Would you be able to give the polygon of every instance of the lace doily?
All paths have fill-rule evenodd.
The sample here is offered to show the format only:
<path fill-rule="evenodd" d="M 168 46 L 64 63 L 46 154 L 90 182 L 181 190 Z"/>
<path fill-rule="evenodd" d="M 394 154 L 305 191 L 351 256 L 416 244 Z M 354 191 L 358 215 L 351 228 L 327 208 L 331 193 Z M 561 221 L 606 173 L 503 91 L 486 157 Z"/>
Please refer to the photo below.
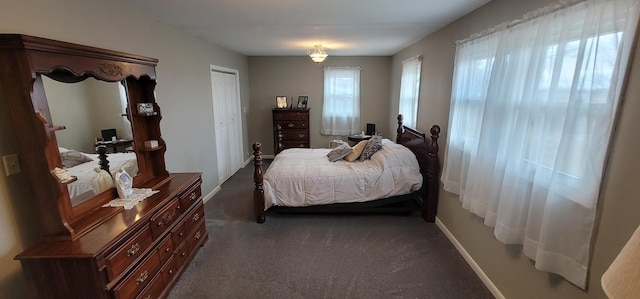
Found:
<path fill-rule="evenodd" d="M 146 198 L 160 191 L 155 191 L 149 188 L 133 188 L 133 192 L 130 198 L 123 199 L 119 198 L 113 199 L 108 203 L 102 206 L 105 207 L 123 207 L 126 209 L 131 209 L 137 204 L 142 201 Z"/>

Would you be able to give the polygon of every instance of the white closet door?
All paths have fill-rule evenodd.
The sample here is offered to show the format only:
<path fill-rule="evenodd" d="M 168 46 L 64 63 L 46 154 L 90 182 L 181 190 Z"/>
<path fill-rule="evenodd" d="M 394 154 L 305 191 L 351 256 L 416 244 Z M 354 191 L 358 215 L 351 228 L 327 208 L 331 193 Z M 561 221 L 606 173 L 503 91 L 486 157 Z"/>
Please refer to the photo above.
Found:
<path fill-rule="evenodd" d="M 212 70 L 211 75 L 212 92 L 214 107 L 215 136 L 216 141 L 219 183 L 221 184 L 229 178 L 238 170 L 242 167 L 242 138 L 240 107 L 240 99 L 238 93 L 237 78 L 236 74 L 229 73 Z"/>
<path fill-rule="evenodd" d="M 232 175 L 242 167 L 242 144 L 241 115 L 240 102 L 238 94 L 237 78 L 235 74 L 224 73 L 225 91 L 229 100 L 226 101 L 227 121 L 227 133 L 229 137 L 229 148 L 230 152 L 229 161 Z"/>

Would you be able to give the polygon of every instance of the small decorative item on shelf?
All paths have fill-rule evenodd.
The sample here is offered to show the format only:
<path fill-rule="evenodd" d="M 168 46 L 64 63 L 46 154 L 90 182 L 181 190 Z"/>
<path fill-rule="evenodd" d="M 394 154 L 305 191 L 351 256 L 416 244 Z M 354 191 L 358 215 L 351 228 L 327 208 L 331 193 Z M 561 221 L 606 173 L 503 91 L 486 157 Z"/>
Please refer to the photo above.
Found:
<path fill-rule="evenodd" d="M 305 109 L 307 108 L 308 96 L 299 96 L 298 98 L 297 109 Z"/>
<path fill-rule="evenodd" d="M 70 174 L 66 169 L 55 167 L 52 171 L 53 174 L 57 177 L 58 181 L 64 184 L 72 182 L 76 180 L 77 178 L 71 175 Z"/>
<path fill-rule="evenodd" d="M 145 148 L 151 149 L 159 147 L 158 146 L 158 141 L 156 140 L 149 140 L 144 142 Z"/>
<path fill-rule="evenodd" d="M 133 184 L 132 186 L 133 181 L 132 177 L 121 167 L 114 176 L 114 180 L 119 198 L 123 199 L 130 198 L 133 192 Z"/>
<path fill-rule="evenodd" d="M 277 107 L 278 109 L 282 109 L 287 108 L 287 97 L 285 96 L 276 96 L 276 101 Z"/>
<path fill-rule="evenodd" d="M 138 103 L 137 105 L 138 113 L 141 114 L 151 115 L 155 113 L 153 103 Z"/>

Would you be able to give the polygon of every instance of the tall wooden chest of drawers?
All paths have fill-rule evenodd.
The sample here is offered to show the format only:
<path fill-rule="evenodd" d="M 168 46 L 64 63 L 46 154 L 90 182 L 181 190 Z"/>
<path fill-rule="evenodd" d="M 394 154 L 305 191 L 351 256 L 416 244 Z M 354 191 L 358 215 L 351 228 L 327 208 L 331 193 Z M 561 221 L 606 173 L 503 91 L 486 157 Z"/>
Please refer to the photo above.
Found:
<path fill-rule="evenodd" d="M 273 119 L 274 141 L 274 153 L 276 155 L 284 149 L 293 148 L 310 148 L 309 125 L 309 115 L 310 109 L 274 109 L 272 112 Z"/>

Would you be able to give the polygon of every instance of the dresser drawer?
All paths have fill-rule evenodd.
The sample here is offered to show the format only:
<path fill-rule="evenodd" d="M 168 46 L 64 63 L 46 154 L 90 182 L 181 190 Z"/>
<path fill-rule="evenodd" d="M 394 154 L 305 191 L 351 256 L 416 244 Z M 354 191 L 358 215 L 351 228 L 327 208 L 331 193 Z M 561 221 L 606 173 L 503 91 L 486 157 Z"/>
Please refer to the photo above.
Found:
<path fill-rule="evenodd" d="M 189 249 L 194 251 L 198 248 L 196 247 L 199 246 L 206 237 L 207 233 L 204 220 L 202 220 L 198 225 L 197 223 L 197 228 L 193 230 L 187 239 Z"/>
<path fill-rule="evenodd" d="M 282 140 L 284 141 L 288 141 L 299 140 L 304 141 L 309 139 L 309 132 L 306 130 L 284 130 L 282 131 L 281 132 L 283 137 Z"/>
<path fill-rule="evenodd" d="M 279 121 L 274 123 L 274 128 L 277 128 L 277 125 L 280 125 L 282 130 L 297 129 L 302 129 L 306 130 L 308 127 L 308 122 L 293 121 L 289 121 L 283 122 L 284 121 Z"/>
<path fill-rule="evenodd" d="M 159 299 L 161 295 L 164 290 L 165 286 L 161 273 L 157 273 L 155 276 L 143 290 L 143 291 L 134 298 L 138 299 Z"/>
<path fill-rule="evenodd" d="M 156 250 L 160 259 L 161 264 L 165 262 L 170 258 L 173 253 L 174 249 L 174 246 L 172 240 L 171 235 L 167 235 L 157 248 Z"/>
<path fill-rule="evenodd" d="M 133 298 L 149 283 L 159 270 L 160 266 L 160 261 L 156 251 L 153 251 L 150 255 L 123 280 L 114 290 L 114 294 L 116 298 Z"/>
<path fill-rule="evenodd" d="M 171 234 L 172 239 L 174 244 L 177 246 L 183 242 L 186 238 L 187 237 L 187 233 L 185 221 L 187 220 L 186 216 L 185 218 L 182 222 L 172 229 Z"/>
<path fill-rule="evenodd" d="M 201 185 L 202 184 L 198 183 L 196 185 L 192 187 L 186 192 L 179 197 L 180 203 L 182 207 L 183 210 L 185 211 L 195 203 L 201 196 L 202 191 L 201 190 Z"/>
<path fill-rule="evenodd" d="M 282 147 L 282 149 L 295 148 L 309 148 L 310 146 L 308 141 L 283 141 L 282 143 L 281 141 Z"/>
<path fill-rule="evenodd" d="M 187 242 L 183 242 L 176 250 L 174 253 L 176 268 L 178 268 L 183 264 L 184 264 L 188 256 L 191 249 L 187 246 Z"/>
<path fill-rule="evenodd" d="M 204 207 L 203 203 L 200 203 L 197 208 L 193 211 L 186 217 L 185 218 L 184 222 L 185 230 L 186 232 L 190 232 L 195 225 L 199 222 L 204 219 Z"/>
<path fill-rule="evenodd" d="M 174 277 L 177 271 L 177 267 L 176 265 L 174 256 L 173 255 L 167 263 L 166 263 L 161 267 L 159 275 L 161 275 L 162 279 L 163 280 L 165 285 L 171 284 L 170 283 Z"/>
<path fill-rule="evenodd" d="M 168 205 L 158 212 L 152 217 L 150 222 L 151 234 L 154 240 L 163 234 L 179 217 L 181 213 L 180 203 L 178 198 L 174 198 Z"/>
<path fill-rule="evenodd" d="M 307 120 L 308 118 L 308 110 L 304 111 L 274 111 L 273 115 L 273 119 L 274 121 L 281 120 Z"/>
<path fill-rule="evenodd" d="M 143 255 L 152 243 L 152 237 L 148 226 L 145 226 L 127 242 L 119 247 L 111 254 L 106 258 L 107 272 L 110 280 L 112 280 L 122 273 L 125 269 L 131 265 Z"/>

